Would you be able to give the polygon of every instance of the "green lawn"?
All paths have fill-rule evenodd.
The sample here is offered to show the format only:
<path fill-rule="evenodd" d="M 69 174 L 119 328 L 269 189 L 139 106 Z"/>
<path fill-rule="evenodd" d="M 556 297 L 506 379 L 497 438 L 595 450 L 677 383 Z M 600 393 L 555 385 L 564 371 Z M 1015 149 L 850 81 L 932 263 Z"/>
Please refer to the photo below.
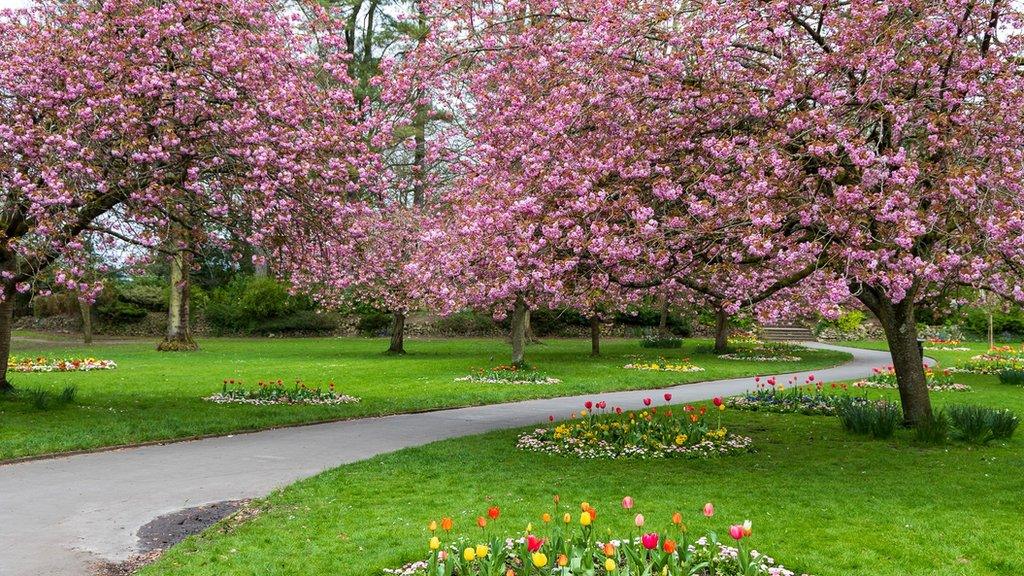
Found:
<path fill-rule="evenodd" d="M 474 535 L 473 519 L 493 503 L 503 507 L 499 525 L 511 535 L 538 519 L 557 492 L 569 506 L 586 499 L 599 510 L 598 527 L 627 531 L 633 518 L 618 506 L 623 495 L 632 495 L 649 522 L 664 527 L 673 511 L 680 509 L 693 532 L 713 528 L 722 535 L 729 524 L 749 518 L 755 523 L 752 544 L 791 568 L 822 576 L 1005 575 L 1024 573 L 1024 547 L 1020 546 L 1021 495 L 1024 491 L 1024 429 L 1009 442 L 978 448 L 954 442 L 940 448 L 917 445 L 906 430 L 886 442 L 847 435 L 834 418 L 727 411 L 723 420 L 731 431 L 752 436 L 757 452 L 705 461 L 583 461 L 514 450 L 515 430 L 427 445 L 337 468 L 276 493 L 256 504 L 262 512 L 254 520 L 233 528 L 219 527 L 185 541 L 142 572 L 143 576 L 264 574 L 366 576 L 422 557 L 426 548 L 428 520 L 453 515 L 458 532 Z M 976 391 L 933 393 L 936 405 L 967 401 L 1024 412 L 1024 389 L 1002 386 L 991 376 L 963 376 Z M 717 515 L 709 522 L 698 512 L 705 501 L 716 503 Z M 943 360 L 952 362 L 956 353 L 941 353 Z"/>
<path fill-rule="evenodd" d="M 405 357 L 384 356 L 386 341 L 379 339 L 335 338 L 287 339 L 203 339 L 200 351 L 192 353 L 156 353 L 154 341 L 100 342 L 88 347 L 50 335 L 20 334 L 14 345 L 14 355 L 89 356 L 117 361 L 118 369 L 85 373 L 22 373 L 10 375 L 15 387 L 24 390 L 42 388 L 58 392 L 68 385 L 78 386 L 76 403 L 41 411 L 20 396 L 0 398 L 0 459 L 167 439 L 258 429 L 281 425 L 592 392 L 653 387 L 727 377 L 817 368 L 841 363 L 848 355 L 824 351 L 805 351 L 803 362 L 761 363 L 721 360 L 710 354 L 708 342 L 688 340 L 683 350 L 644 350 L 636 340 L 608 340 L 602 343 L 603 357 L 589 358 L 589 340 L 548 340 L 528 348 L 528 360 L 549 375 L 564 380 L 559 385 L 509 386 L 454 382 L 454 378 L 507 361 L 509 345 L 498 339 L 409 340 Z M 361 403 L 337 406 L 268 406 L 218 405 L 201 399 L 219 390 L 223 379 L 240 379 L 254 387 L 258 380 L 302 380 L 313 387 L 333 381 L 339 391 L 362 398 Z M 653 373 L 621 369 L 633 354 L 647 359 L 688 357 L 707 371 L 694 373 Z"/>

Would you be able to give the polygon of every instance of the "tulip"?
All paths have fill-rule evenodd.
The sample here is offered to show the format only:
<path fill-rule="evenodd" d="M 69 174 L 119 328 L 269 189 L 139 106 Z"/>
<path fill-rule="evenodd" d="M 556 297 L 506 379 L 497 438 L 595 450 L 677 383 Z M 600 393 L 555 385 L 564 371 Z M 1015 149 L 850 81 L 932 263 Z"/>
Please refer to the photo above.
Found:
<path fill-rule="evenodd" d="M 549 523 L 551 520 L 551 515 L 548 513 L 543 513 L 541 518 L 544 523 Z"/>
<path fill-rule="evenodd" d="M 440 546 L 440 542 L 438 538 L 435 536 L 430 538 L 429 543 L 429 549 L 433 551 L 433 550 L 437 550 Z"/>
<path fill-rule="evenodd" d="M 634 506 L 634 500 L 629 496 L 625 496 L 622 501 L 622 507 L 627 510 L 631 510 Z"/>
<path fill-rule="evenodd" d="M 557 562 L 559 566 L 563 567 L 567 565 L 568 563 L 568 559 L 566 555 L 564 554 L 560 554 L 557 558 Z"/>
<path fill-rule="evenodd" d="M 725 411 L 726 407 L 724 404 L 718 406 L 718 409 L 721 413 L 721 411 Z"/>
<path fill-rule="evenodd" d="M 603 547 L 603 553 L 609 557 L 615 555 L 615 546 L 610 542 L 606 542 Z"/>
<path fill-rule="evenodd" d="M 615 412 L 617 415 L 621 415 L 622 413 L 622 409 L 621 407 L 617 407 L 615 408 Z"/>
<path fill-rule="evenodd" d="M 428 530 L 432 533 L 436 531 L 437 527 L 437 522 L 433 520 L 429 522 L 428 526 Z"/>
<path fill-rule="evenodd" d="M 556 506 L 559 504 L 560 500 L 560 496 L 557 494 L 556 493 L 553 497 L 553 500 Z"/>
<path fill-rule="evenodd" d="M 665 393 L 664 396 L 664 400 L 667 402 L 671 401 L 672 397 L 672 394 L 670 393 Z"/>
<path fill-rule="evenodd" d="M 652 402 L 652 399 L 648 397 L 643 399 L 643 404 L 646 406 L 650 406 Z"/>
<path fill-rule="evenodd" d="M 464 559 L 468 562 L 475 560 L 476 556 L 474 548 L 468 547 L 464 549 L 463 555 Z"/>
<path fill-rule="evenodd" d="M 713 403 L 717 408 L 717 406 L 721 406 L 723 403 L 723 401 L 721 397 L 717 396 L 713 398 Z"/>
<path fill-rule="evenodd" d="M 571 522 L 572 521 L 572 517 L 569 513 L 565 513 L 563 516 L 563 522 L 567 524 Z"/>
<path fill-rule="evenodd" d="M 611 558 L 606 558 L 604 565 L 606 572 L 612 572 L 616 570 L 617 566 L 615 561 Z"/>
<path fill-rule="evenodd" d="M 645 517 L 641 514 L 637 514 L 635 517 L 634 522 L 637 527 L 641 527 L 644 525 L 645 521 Z"/>
<path fill-rule="evenodd" d="M 605 409 L 607 405 L 605 401 L 601 401 L 596 404 L 596 405 L 598 409 L 604 410 Z"/>
<path fill-rule="evenodd" d="M 682 517 L 680 513 L 679 512 L 675 512 L 672 516 L 672 523 L 675 525 L 681 525 L 682 523 Z"/>
<path fill-rule="evenodd" d="M 536 552 L 531 555 L 532 562 L 535 567 L 541 568 L 547 565 L 548 561 L 547 557 L 544 553 L 540 552 Z"/>
<path fill-rule="evenodd" d="M 583 526 L 589 526 L 593 520 L 589 511 L 585 511 L 581 513 L 580 520 L 580 524 Z"/>
<path fill-rule="evenodd" d="M 441 521 L 441 528 L 447 532 L 452 530 L 453 526 L 453 520 L 448 517 L 443 517 Z"/>
<path fill-rule="evenodd" d="M 663 551 L 668 554 L 672 554 L 677 550 L 677 545 L 675 541 L 671 539 L 666 539 L 662 546 Z"/>
<path fill-rule="evenodd" d="M 477 558 L 483 558 L 487 556 L 489 552 L 489 547 L 483 544 L 479 544 L 476 546 L 475 553 Z"/>
<path fill-rule="evenodd" d="M 752 522 L 748 519 L 742 524 L 743 536 L 748 537 L 752 535 Z"/>
<path fill-rule="evenodd" d="M 532 553 L 539 551 L 545 541 L 531 534 L 527 536 L 526 540 L 527 550 Z"/>
<path fill-rule="evenodd" d="M 549 415 L 549 420 L 550 422 L 554 422 L 555 418 L 554 415 Z"/>
<path fill-rule="evenodd" d="M 812 382 L 815 381 L 815 376 L 814 374 L 810 374 L 808 377 L 808 380 Z"/>
<path fill-rule="evenodd" d="M 497 506 L 493 506 L 489 508 L 487 513 L 491 520 L 495 520 L 500 516 L 500 510 Z"/>
<path fill-rule="evenodd" d="M 731 525 L 729 529 L 729 535 L 734 539 L 738 541 L 743 538 L 743 527 L 740 525 Z"/>
<path fill-rule="evenodd" d="M 589 401 L 585 401 L 584 405 L 586 409 L 587 410 L 591 410 L 593 406 L 593 402 L 588 400 Z"/>
<path fill-rule="evenodd" d="M 709 502 L 704 505 L 703 512 L 704 515 L 709 518 L 714 515 L 714 507 L 712 503 Z"/>
<path fill-rule="evenodd" d="M 506 571 L 505 576 L 516 576 L 515 571 L 512 569 L 510 568 Z"/>
<path fill-rule="evenodd" d="M 487 523 L 486 519 L 482 516 L 479 516 L 477 520 L 477 525 L 482 529 L 486 527 Z"/>
<path fill-rule="evenodd" d="M 590 505 L 589 502 L 583 501 L 585 502 L 581 502 L 580 507 L 581 511 L 586 511 L 590 509 Z"/>
<path fill-rule="evenodd" d="M 655 549 L 658 545 L 659 537 L 657 533 L 650 533 L 641 535 L 641 542 L 644 547 L 649 550 Z"/>

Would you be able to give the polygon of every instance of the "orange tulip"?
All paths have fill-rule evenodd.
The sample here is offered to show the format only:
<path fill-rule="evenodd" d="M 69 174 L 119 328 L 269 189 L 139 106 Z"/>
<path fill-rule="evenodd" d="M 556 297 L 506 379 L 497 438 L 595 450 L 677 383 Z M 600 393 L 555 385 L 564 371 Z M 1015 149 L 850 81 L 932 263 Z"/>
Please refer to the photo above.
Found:
<path fill-rule="evenodd" d="M 486 519 L 482 516 L 478 517 L 477 522 L 478 527 L 482 528 L 486 528 L 485 527 L 487 523 Z"/>
<path fill-rule="evenodd" d="M 542 516 L 542 522 L 547 523 L 551 521 L 551 515 L 548 513 L 543 513 Z"/>
<path fill-rule="evenodd" d="M 560 554 L 557 559 L 557 561 L 558 565 L 563 567 L 567 565 L 568 563 L 568 559 L 566 555 L 564 554 Z"/>
<path fill-rule="evenodd" d="M 677 548 L 676 542 L 670 539 L 666 539 L 663 543 L 663 549 L 665 553 L 671 554 L 675 552 Z"/>
<path fill-rule="evenodd" d="M 443 517 L 441 521 L 441 525 L 442 529 L 448 532 L 452 530 L 453 526 L 453 520 L 449 517 Z"/>
<path fill-rule="evenodd" d="M 615 549 L 614 545 L 609 542 L 604 544 L 603 553 L 607 556 L 613 556 L 615 553 Z"/>
<path fill-rule="evenodd" d="M 682 517 L 680 513 L 679 512 L 675 512 L 672 517 L 672 523 L 677 526 L 682 524 Z"/>

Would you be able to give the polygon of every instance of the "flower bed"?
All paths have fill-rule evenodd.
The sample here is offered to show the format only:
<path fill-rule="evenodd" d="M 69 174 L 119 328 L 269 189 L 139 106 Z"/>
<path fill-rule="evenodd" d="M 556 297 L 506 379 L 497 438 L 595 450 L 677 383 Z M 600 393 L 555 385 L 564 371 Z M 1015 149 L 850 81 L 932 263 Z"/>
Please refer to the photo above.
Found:
<path fill-rule="evenodd" d="M 803 385 L 797 386 L 795 376 L 789 380 L 790 388 L 783 385 L 778 385 L 775 376 L 764 379 L 758 377 L 754 378 L 755 389 L 744 394 L 726 399 L 726 404 L 730 407 L 742 410 L 781 413 L 798 413 L 810 415 L 837 415 L 840 405 L 849 402 L 856 404 L 865 404 L 869 402 L 866 398 L 849 396 L 849 385 L 842 383 L 832 383 L 827 387 L 820 382 L 816 382 L 813 374 L 808 376 Z"/>
<path fill-rule="evenodd" d="M 637 458 L 641 459 L 686 457 L 691 458 L 705 458 L 718 455 L 749 451 L 752 443 L 751 438 L 731 434 L 721 425 L 720 417 L 715 425 L 708 422 L 706 407 L 684 406 L 682 415 L 674 415 L 670 409 L 653 407 L 637 412 L 625 412 L 619 407 L 609 409 L 606 402 L 588 402 L 578 416 L 574 412 L 569 420 L 558 422 L 551 416 L 552 424 L 521 435 L 516 444 L 518 449 L 583 458 Z M 713 401 L 719 410 L 725 410 L 725 404 L 719 397 Z M 664 394 L 666 402 L 671 401 L 671 394 Z M 651 398 L 643 400 L 647 406 L 651 406 Z"/>
<path fill-rule="evenodd" d="M 1024 370 L 1024 346 L 1019 351 L 1010 346 L 995 347 L 986 353 L 973 356 L 967 361 L 956 367 L 953 371 L 958 372 L 993 375 L 1008 370 Z"/>
<path fill-rule="evenodd" d="M 925 367 L 925 373 L 928 390 L 936 392 L 945 392 L 952 391 L 961 392 L 972 391 L 971 387 L 967 385 L 953 382 L 953 370 L 947 369 L 938 372 L 930 367 Z M 860 388 L 893 389 L 898 388 L 895 370 L 893 366 L 888 366 L 883 368 L 874 368 L 872 376 L 866 379 L 855 382 L 854 386 Z"/>
<path fill-rule="evenodd" d="M 504 365 L 489 369 L 480 369 L 475 373 L 467 376 L 455 378 L 455 382 L 472 382 L 490 384 L 502 384 L 525 385 L 536 384 L 545 385 L 562 383 L 560 379 L 551 377 L 529 367 L 519 367 L 512 365 Z"/>
<path fill-rule="evenodd" d="M 957 339 L 931 338 L 925 341 L 924 349 L 932 351 L 970 351 L 969 347 L 962 346 L 962 342 Z"/>
<path fill-rule="evenodd" d="M 753 525 L 749 520 L 730 525 L 726 531 L 733 545 L 720 542 L 715 532 L 708 532 L 692 540 L 681 512 L 674 513 L 664 530 L 646 529 L 647 522 L 643 514 L 632 515 L 633 499 L 627 496 L 621 505 L 636 527 L 636 533 L 617 535 L 598 528 L 597 510 L 586 502 L 581 503 L 579 513 L 562 509 L 556 495 L 554 508 L 540 515 L 537 531 L 531 523 L 523 536 L 507 536 L 512 532 L 523 534 L 517 530 L 505 532 L 494 530 L 494 525 L 500 523 L 500 509 L 494 506 L 476 520 L 479 537 L 452 536 L 453 520 L 447 517 L 428 523 L 430 534 L 426 543 L 427 557 L 397 569 L 385 569 L 383 573 L 393 576 L 565 576 L 575 575 L 608 576 L 617 574 L 632 575 L 749 576 L 757 575 L 794 576 L 794 572 L 776 563 L 774 559 L 753 549 L 747 543 L 753 535 Z M 692 516 L 709 519 L 714 516 L 714 507 L 709 503 Z"/>
<path fill-rule="evenodd" d="M 67 372 L 80 371 L 109 370 L 118 367 L 113 360 L 101 360 L 94 358 L 49 359 L 45 357 L 27 358 L 22 358 L 10 356 L 8 369 L 14 372 L 28 373 L 33 372 Z"/>
<path fill-rule="evenodd" d="M 717 356 L 723 359 L 731 360 L 765 362 L 793 362 L 803 360 L 796 352 L 799 348 L 791 344 L 776 342 L 764 342 L 756 341 L 751 347 L 743 347 L 733 352 Z"/>
<path fill-rule="evenodd" d="M 228 379 L 224 381 L 221 392 L 209 396 L 203 399 L 220 404 L 233 403 L 257 405 L 295 404 L 318 405 L 334 405 L 360 402 L 359 398 L 336 392 L 334 382 L 329 383 L 326 390 L 316 387 L 309 387 L 297 379 L 293 387 L 287 389 L 281 380 L 269 383 L 260 380 L 256 389 L 242 388 L 242 382 Z"/>
<path fill-rule="evenodd" d="M 634 370 L 668 372 L 697 372 L 704 371 L 704 368 L 684 361 L 679 363 L 671 363 L 663 360 L 659 362 L 635 362 L 624 365 L 623 369 Z"/>

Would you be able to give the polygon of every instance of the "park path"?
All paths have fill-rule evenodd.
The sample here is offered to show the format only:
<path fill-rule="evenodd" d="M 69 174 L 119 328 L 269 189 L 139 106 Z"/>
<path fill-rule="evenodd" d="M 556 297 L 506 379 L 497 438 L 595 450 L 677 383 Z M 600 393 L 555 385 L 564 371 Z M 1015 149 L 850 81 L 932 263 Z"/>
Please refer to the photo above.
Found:
<path fill-rule="evenodd" d="M 337 466 L 404 448 L 443 439 L 544 422 L 550 414 L 561 415 L 579 409 L 584 399 L 601 399 L 625 408 L 639 408 L 650 391 L 629 391 L 593 395 L 556 398 L 328 423 L 174 443 L 0 465 L 0 576 L 86 576 L 97 561 L 121 561 L 136 553 L 136 530 L 158 516 L 208 503 L 264 496 L 277 488 Z M 890 363 L 888 353 L 807 342 L 808 346 L 850 352 L 854 359 L 840 366 L 812 372 L 823 382 L 855 379 L 869 375 L 872 368 Z M 681 385 L 657 391 L 673 393 L 673 402 L 691 402 L 740 393 L 752 387 L 751 377 Z M 807 373 L 795 373 L 802 383 Z"/>

